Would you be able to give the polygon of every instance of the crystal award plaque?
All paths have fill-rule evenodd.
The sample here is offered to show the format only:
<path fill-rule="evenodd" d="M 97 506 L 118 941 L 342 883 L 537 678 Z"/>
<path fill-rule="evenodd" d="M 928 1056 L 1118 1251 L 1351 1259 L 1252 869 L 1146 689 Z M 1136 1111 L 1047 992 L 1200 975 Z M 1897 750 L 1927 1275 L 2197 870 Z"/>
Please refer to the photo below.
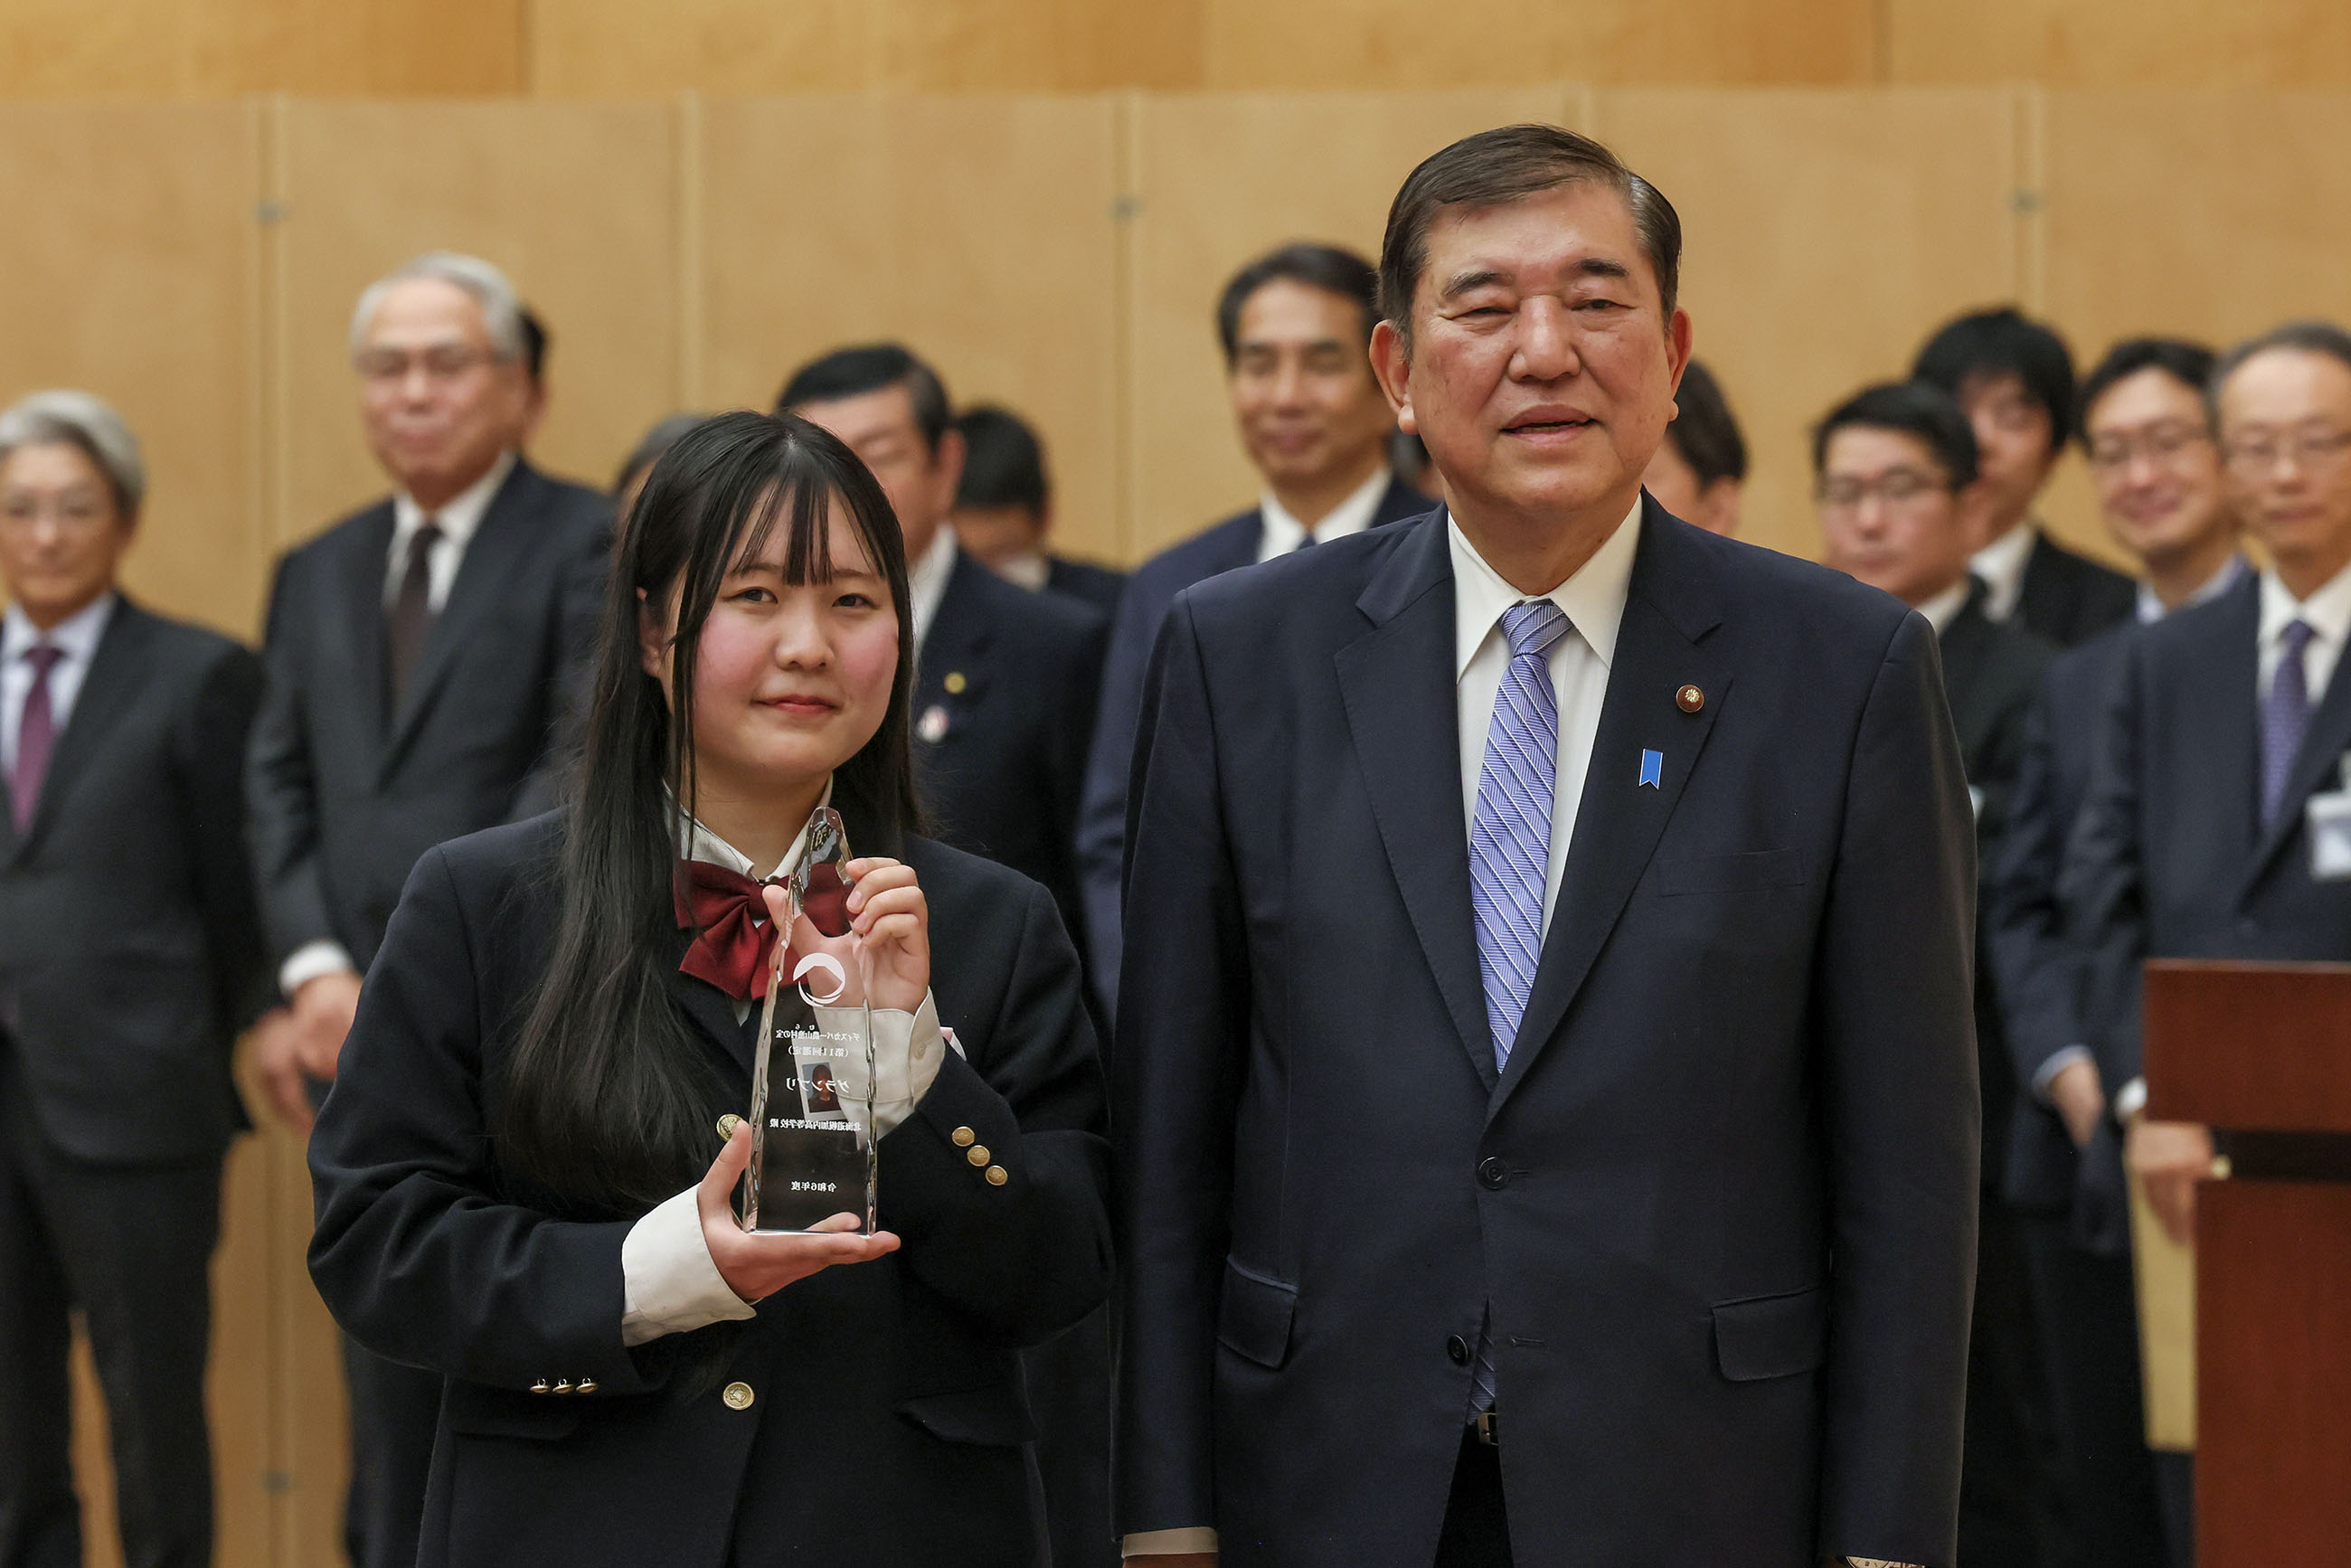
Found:
<path fill-rule="evenodd" d="M 741 1223 L 748 1230 L 807 1234 L 836 1216 L 852 1215 L 865 1234 L 875 1230 L 876 1147 L 872 1131 L 874 1071 L 868 964 L 846 904 L 852 883 L 843 869 L 852 858 L 841 818 L 828 806 L 811 819 L 805 852 L 787 880 L 787 919 L 763 1007 L 753 1078 L 753 1151 L 746 1176 Z"/>

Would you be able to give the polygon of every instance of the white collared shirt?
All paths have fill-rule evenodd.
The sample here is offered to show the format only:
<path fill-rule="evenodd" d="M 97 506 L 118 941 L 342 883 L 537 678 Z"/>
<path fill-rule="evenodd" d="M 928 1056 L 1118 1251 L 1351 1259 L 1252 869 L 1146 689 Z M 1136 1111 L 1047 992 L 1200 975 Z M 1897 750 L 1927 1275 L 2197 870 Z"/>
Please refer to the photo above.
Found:
<path fill-rule="evenodd" d="M 673 1196 L 638 1219 L 623 1240 L 623 1343 L 632 1347 L 667 1334 L 692 1331 L 717 1322 L 750 1318 L 756 1312 L 728 1287 L 711 1258 L 701 1227 L 697 1186 Z M 874 1051 L 873 1134 L 879 1139 L 905 1122 L 927 1092 L 943 1063 L 946 1048 L 933 998 L 927 994 L 915 1013 L 877 1008 L 870 1013 Z M 805 823 L 778 864 L 762 877 L 740 851 L 689 816 L 681 824 L 685 856 L 761 880 L 783 875 L 798 863 L 808 840 Z M 814 1008 L 819 1029 L 840 1030 L 855 1027 L 856 1009 Z M 738 1025 L 748 1019 L 750 1003 L 737 998 L 734 1010 Z M 830 783 L 819 809 L 831 800 Z"/>
<path fill-rule="evenodd" d="M 909 562 L 909 608 L 918 655 L 945 597 L 957 558 L 957 548 L 951 528 L 942 522 L 923 556 Z"/>
<path fill-rule="evenodd" d="M 2270 690 L 2283 657 L 2283 635 L 2286 626 L 2298 619 L 2311 627 L 2314 634 L 2304 646 L 2304 667 L 2308 700 L 2314 710 L 2323 697 L 2351 632 L 2351 566 L 2346 568 L 2298 603 L 2273 570 L 2261 573 L 2260 592 L 2258 703 Z"/>
<path fill-rule="evenodd" d="M 25 706 L 32 690 L 36 673 L 27 653 L 44 642 L 63 654 L 51 667 L 47 686 L 54 737 L 64 734 L 80 689 L 120 597 L 110 590 L 43 634 L 16 603 L 8 607 L 0 634 L 0 769 L 13 775 Z"/>
<path fill-rule="evenodd" d="M 2241 554 L 2232 554 L 2214 575 L 2188 596 L 2179 608 L 2185 609 L 2207 602 L 2228 591 L 2251 567 Z M 2168 612 L 2150 584 L 2143 580 L 2137 585 L 2136 621 L 2138 625 L 2149 625 L 2160 621 Z"/>
<path fill-rule="evenodd" d="M 1324 543 L 1368 529 L 1393 477 L 1386 465 L 1383 462 L 1363 484 L 1310 528 L 1268 491 L 1260 497 L 1259 509 L 1261 528 L 1257 559 L 1261 563 L 1295 550 L 1311 534 L 1315 543 Z"/>
<path fill-rule="evenodd" d="M 1957 582 L 1912 607 L 1928 622 L 1938 639 L 1965 606 L 1975 585 L 1972 576 L 1963 575 Z"/>
<path fill-rule="evenodd" d="M 435 512 L 427 514 L 405 491 L 394 493 L 394 529 L 388 558 L 384 600 L 387 609 L 395 603 L 405 575 L 412 539 L 429 518 L 441 531 L 428 556 L 431 609 L 436 615 L 443 609 L 458 573 L 465 552 L 497 492 L 516 465 L 517 455 L 510 450 L 501 454 L 483 476 Z"/>
<path fill-rule="evenodd" d="M 1976 552 L 1970 561 L 1970 572 L 1986 585 L 1985 614 L 1994 621 L 2004 622 L 2013 617 L 2021 599 L 2023 574 L 2041 531 L 2037 521 L 2029 517 L 2017 523 L 2005 534 Z"/>
<path fill-rule="evenodd" d="M 1000 562 L 994 569 L 1000 577 L 1031 591 L 1043 591 L 1049 585 L 1052 565 L 1051 558 L 1041 551 L 1028 551 Z"/>
<path fill-rule="evenodd" d="M 1581 569 L 1545 596 L 1566 615 L 1574 633 L 1559 638 L 1547 655 L 1559 716 L 1556 792 L 1543 900 L 1543 922 L 1546 932 L 1570 849 L 1605 695 L 1611 663 L 1638 544 L 1640 504 L 1637 497 L 1631 511 Z M 1454 580 L 1458 739 L 1466 830 L 1473 825 L 1493 710 L 1510 654 L 1499 621 L 1506 611 L 1530 599 L 1495 572 L 1448 515 L 1447 528 Z"/>

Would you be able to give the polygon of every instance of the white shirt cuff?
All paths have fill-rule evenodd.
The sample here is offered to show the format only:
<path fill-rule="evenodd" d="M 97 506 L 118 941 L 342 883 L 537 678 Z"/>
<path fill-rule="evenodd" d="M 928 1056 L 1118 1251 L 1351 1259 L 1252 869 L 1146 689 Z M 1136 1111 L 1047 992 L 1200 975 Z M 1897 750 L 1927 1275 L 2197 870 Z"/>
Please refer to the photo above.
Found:
<path fill-rule="evenodd" d="M 927 993 L 915 1013 L 900 1010 L 875 1009 L 871 1013 L 874 1054 L 873 1133 L 878 1139 L 907 1121 L 935 1080 L 946 1050 L 933 996 Z M 857 1009 L 814 1008 L 818 1029 L 828 1032 L 855 1028 L 858 1017 Z M 843 1093 L 854 1098 L 863 1098 L 853 1068 L 839 1074 Z"/>
<path fill-rule="evenodd" d="M 2077 1043 L 2063 1048 L 2050 1056 L 2034 1073 L 2031 1082 L 2032 1091 L 2037 1101 L 2045 1105 L 2052 1105 L 2051 1086 L 2057 1075 L 2075 1061 L 2095 1061 L 2093 1054 L 2085 1045 Z"/>
<path fill-rule="evenodd" d="M 302 986 L 309 980 L 326 975 L 345 972 L 358 974 L 358 967 L 342 946 L 332 939 L 321 938 L 307 943 L 291 954 L 281 965 L 277 977 L 278 989 L 290 1001 Z"/>
<path fill-rule="evenodd" d="M 657 1206 L 634 1224 L 624 1239 L 622 1257 L 624 1284 L 623 1343 L 632 1348 L 670 1333 L 690 1332 L 721 1321 L 749 1319 L 755 1315 L 755 1307 L 744 1302 L 724 1281 L 709 1253 L 698 1214 L 698 1188 L 689 1188 Z"/>
<path fill-rule="evenodd" d="M 1219 1550 L 1217 1531 L 1212 1527 L 1187 1527 L 1131 1533 L 1123 1538 L 1123 1556 L 1127 1558 L 1186 1553 L 1216 1552 Z"/>
<path fill-rule="evenodd" d="M 2147 1085 L 2143 1076 L 2132 1080 L 2122 1087 L 2114 1098 L 2114 1115 L 2118 1122 L 2126 1123 L 2143 1113 L 2148 1097 Z"/>

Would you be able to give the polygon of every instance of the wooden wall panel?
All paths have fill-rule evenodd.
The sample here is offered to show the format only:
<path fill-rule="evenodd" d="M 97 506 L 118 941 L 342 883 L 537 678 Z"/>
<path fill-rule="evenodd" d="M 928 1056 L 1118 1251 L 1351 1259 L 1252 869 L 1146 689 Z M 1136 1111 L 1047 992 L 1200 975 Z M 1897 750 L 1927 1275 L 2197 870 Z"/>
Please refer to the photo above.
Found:
<path fill-rule="evenodd" d="M 287 108 L 283 141 L 284 353 L 287 456 L 285 524 L 287 538 L 305 537 L 388 487 L 362 443 L 347 346 L 350 310 L 367 283 L 430 247 L 474 252 L 501 266 L 551 329 L 551 409 L 532 456 L 549 471 L 601 486 L 648 424 L 680 405 L 680 195 L 675 110 L 670 105 L 504 102 L 428 104 L 295 102 Z"/>
<path fill-rule="evenodd" d="M 701 123 L 703 315 L 701 406 L 768 408 L 791 370 L 820 352 L 850 343 L 895 337 L 935 365 L 957 402 L 1001 401 L 1034 420 L 1044 436 L 1059 494 L 1060 537 L 1075 554 L 1106 553 L 1114 548 L 1118 439 L 1115 103 L 1106 98 L 981 99 L 782 99 L 709 101 Z"/>
<path fill-rule="evenodd" d="M 1582 96 L 1573 89 L 1553 87 L 1510 91 L 1168 96 L 1136 99 L 1130 188 L 1134 195 L 1128 397 L 1134 412 L 1130 514 L 1134 521 L 1122 554 L 1135 560 L 1256 500 L 1260 483 L 1241 452 L 1226 400 L 1224 366 L 1214 327 L 1215 305 L 1228 277 L 1249 259 L 1289 240 L 1309 239 L 1345 245 L 1375 260 L 1389 204 L 1415 163 L 1464 133 L 1524 119 L 1574 123 Z"/>
<path fill-rule="evenodd" d="M 1814 92 L 1625 89 L 1598 94 L 1597 132 L 1676 204 L 1685 225 L 1683 301 L 1694 319 L 1695 352 L 1719 372 L 1748 436 L 1751 458 L 1743 536 L 1794 554 L 1817 555 L 1819 532 L 1810 499 L 1809 427 L 1838 399 L 1869 381 L 1903 374 L 1924 335 L 1959 308 L 2008 298 L 2016 287 L 2011 191 L 2016 117 L 2012 94 L 1999 89 Z"/>
<path fill-rule="evenodd" d="M 1885 26 L 1886 80 L 1907 83 L 1988 83 L 2029 79 L 2053 86 L 2220 88 L 2339 86 L 2351 83 L 2351 8 L 2338 0 L 1980 0 L 1959 5 L 1945 0 L 1887 0 Z"/>

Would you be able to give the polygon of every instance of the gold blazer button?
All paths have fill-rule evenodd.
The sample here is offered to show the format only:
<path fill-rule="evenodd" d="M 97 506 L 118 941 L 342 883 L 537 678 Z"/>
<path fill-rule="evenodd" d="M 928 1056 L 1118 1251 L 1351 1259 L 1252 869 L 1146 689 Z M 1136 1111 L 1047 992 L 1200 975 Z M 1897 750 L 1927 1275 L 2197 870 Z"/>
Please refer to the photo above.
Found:
<path fill-rule="evenodd" d="M 1008 1182 L 1008 1173 L 1001 1166 L 990 1166 L 985 1173 L 987 1181 L 992 1186 L 1002 1186 Z"/>
<path fill-rule="evenodd" d="M 973 1167 L 982 1167 L 987 1166 L 991 1158 L 990 1151 L 984 1145 L 974 1145 L 967 1152 L 967 1157 Z"/>
<path fill-rule="evenodd" d="M 976 1142 L 977 1134 L 970 1126 L 958 1126 L 952 1131 L 951 1141 L 959 1147 L 968 1147 Z"/>
<path fill-rule="evenodd" d="M 722 1399 L 729 1408 L 738 1411 L 747 1409 L 753 1405 L 756 1396 L 752 1388 L 746 1383 L 737 1381 L 727 1385 L 722 1392 Z"/>

